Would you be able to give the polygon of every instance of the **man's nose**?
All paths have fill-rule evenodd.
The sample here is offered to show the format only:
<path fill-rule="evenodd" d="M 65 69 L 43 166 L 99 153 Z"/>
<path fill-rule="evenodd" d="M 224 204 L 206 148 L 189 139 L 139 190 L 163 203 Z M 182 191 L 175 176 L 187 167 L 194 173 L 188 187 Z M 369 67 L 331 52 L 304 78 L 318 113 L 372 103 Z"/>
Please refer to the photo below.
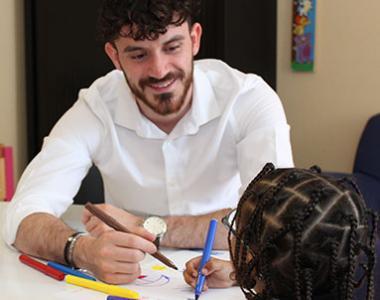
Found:
<path fill-rule="evenodd" d="M 158 79 L 160 79 L 167 75 L 168 71 L 167 63 L 168 65 L 167 59 L 164 55 L 156 54 L 151 57 L 151 58 L 149 66 L 149 76 Z"/>

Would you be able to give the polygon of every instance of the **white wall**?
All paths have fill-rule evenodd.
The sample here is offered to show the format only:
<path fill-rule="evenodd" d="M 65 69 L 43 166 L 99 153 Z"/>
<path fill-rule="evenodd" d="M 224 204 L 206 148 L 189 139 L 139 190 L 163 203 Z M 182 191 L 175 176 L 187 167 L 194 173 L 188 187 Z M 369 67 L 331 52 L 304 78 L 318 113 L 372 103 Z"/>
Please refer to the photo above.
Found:
<path fill-rule="evenodd" d="M 26 157 L 26 126 L 25 100 L 24 55 L 23 0 L 0 0 L 0 35 L 1 39 L 0 54 L 0 142 L 14 147 L 15 164 L 16 172 L 16 180 L 25 165 Z"/>
<path fill-rule="evenodd" d="M 317 0 L 316 21 L 316 60 L 314 73 L 295 73 L 290 70 L 292 0 L 278 0 L 278 65 L 277 73 L 278 91 L 283 101 L 289 122 L 292 127 L 292 135 L 293 147 L 296 165 L 300 167 L 307 167 L 313 164 L 318 164 L 324 169 L 340 171 L 351 171 L 358 141 L 363 127 L 368 117 L 380 111 L 380 97 L 379 93 L 380 81 L 380 24 L 379 20 L 380 0 L 368 0 L 364 1 L 350 0 Z"/>

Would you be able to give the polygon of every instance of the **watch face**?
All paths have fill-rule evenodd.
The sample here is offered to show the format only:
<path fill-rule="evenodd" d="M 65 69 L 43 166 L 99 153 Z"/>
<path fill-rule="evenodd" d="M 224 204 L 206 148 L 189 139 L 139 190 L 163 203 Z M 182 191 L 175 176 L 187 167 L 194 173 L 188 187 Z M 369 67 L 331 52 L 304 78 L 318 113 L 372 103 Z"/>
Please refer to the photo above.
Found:
<path fill-rule="evenodd" d="M 153 216 L 146 219 L 143 224 L 143 227 L 150 232 L 156 235 L 162 235 L 166 232 L 167 228 L 166 222 L 161 218 L 159 217 Z"/>

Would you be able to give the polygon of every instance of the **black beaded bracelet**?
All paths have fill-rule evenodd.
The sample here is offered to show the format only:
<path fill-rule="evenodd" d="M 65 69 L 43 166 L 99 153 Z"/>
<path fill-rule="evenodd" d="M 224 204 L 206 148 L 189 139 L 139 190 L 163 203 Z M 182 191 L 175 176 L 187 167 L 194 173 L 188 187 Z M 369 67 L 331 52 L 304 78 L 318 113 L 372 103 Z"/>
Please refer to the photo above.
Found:
<path fill-rule="evenodd" d="M 71 235 L 68 238 L 65 245 L 64 250 L 64 258 L 67 265 L 71 267 L 75 267 L 75 265 L 73 261 L 73 253 L 74 247 L 76 242 L 79 238 L 81 236 L 85 233 L 81 232 L 76 232 Z"/>

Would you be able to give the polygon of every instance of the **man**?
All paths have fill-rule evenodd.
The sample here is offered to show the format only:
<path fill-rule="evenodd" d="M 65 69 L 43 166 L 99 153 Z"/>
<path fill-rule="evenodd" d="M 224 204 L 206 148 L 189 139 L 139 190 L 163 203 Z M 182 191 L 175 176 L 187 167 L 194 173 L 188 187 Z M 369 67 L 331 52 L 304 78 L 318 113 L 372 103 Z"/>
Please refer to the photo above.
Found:
<path fill-rule="evenodd" d="M 30 164 L 20 180 L 16 194 L 8 210 L 4 231 L 6 242 L 23 252 L 88 269 L 100 279 L 112 283 L 132 282 L 140 273 L 139 264 L 145 253 L 154 253 L 156 233 L 161 236 L 161 245 L 173 247 L 202 247 L 210 218 L 221 218 L 235 206 L 239 198 L 239 189 L 243 190 L 265 163 L 270 161 L 280 168 L 293 166 L 289 136 L 289 129 L 279 98 L 259 76 L 243 74 L 216 60 L 193 62 L 193 57 L 198 53 L 202 29 L 200 24 L 193 22 L 200 0 L 105 0 L 101 11 L 99 24 L 105 45 L 105 51 L 117 69 L 94 82 L 91 87 L 80 92 L 78 101 L 59 121 L 45 140 L 41 152 Z M 79 236 L 58 218 L 67 209 L 92 163 L 100 170 L 104 183 L 106 204 L 99 206 L 126 226 L 132 234 L 113 231 L 85 210 L 83 221 L 90 236 Z M 226 232 L 220 225 L 215 244 L 216 248 L 227 248 Z"/>

